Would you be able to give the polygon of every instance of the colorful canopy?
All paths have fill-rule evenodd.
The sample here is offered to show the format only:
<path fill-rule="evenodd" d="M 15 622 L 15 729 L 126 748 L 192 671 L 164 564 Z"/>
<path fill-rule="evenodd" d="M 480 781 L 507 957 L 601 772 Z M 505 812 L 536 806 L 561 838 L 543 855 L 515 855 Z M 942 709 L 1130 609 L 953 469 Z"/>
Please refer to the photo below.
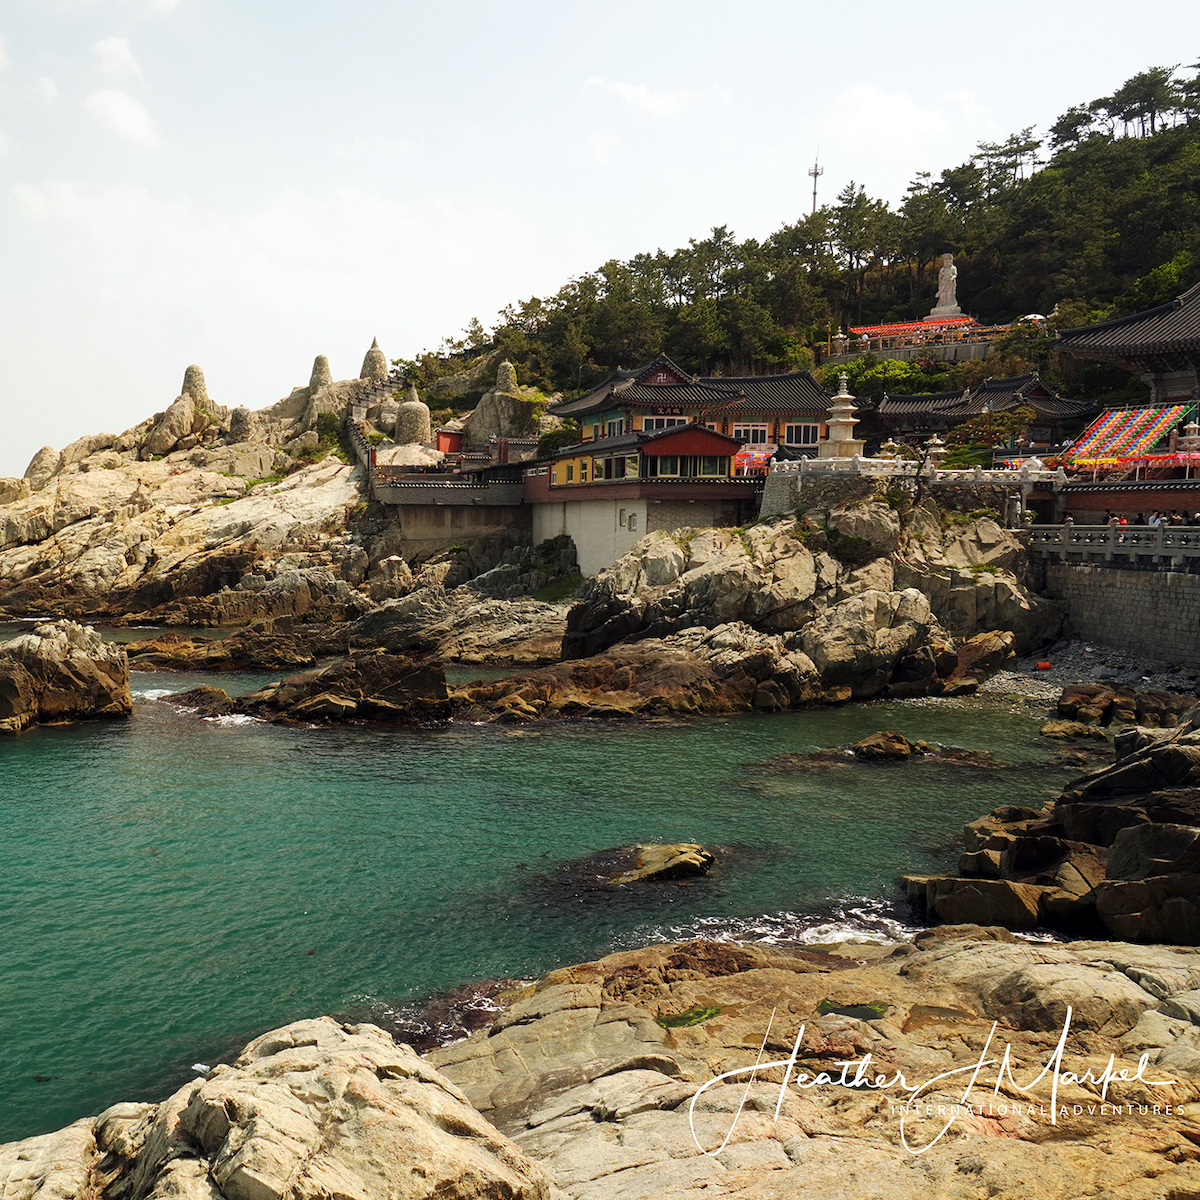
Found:
<path fill-rule="evenodd" d="M 1141 408 L 1109 410 L 1101 414 L 1069 452 L 1068 461 L 1073 464 L 1081 465 L 1147 455 L 1161 437 L 1167 434 L 1191 406 L 1185 405 L 1160 405 Z"/>
<path fill-rule="evenodd" d="M 850 333 L 870 337 L 880 337 L 923 332 L 937 332 L 951 328 L 961 328 L 976 324 L 974 318 L 966 316 L 933 321 L 925 321 L 869 326 L 849 327 Z"/>
<path fill-rule="evenodd" d="M 765 470 L 777 448 L 774 444 L 750 449 L 745 448 L 735 455 L 734 461 L 735 473 L 740 473 L 752 470 Z"/>

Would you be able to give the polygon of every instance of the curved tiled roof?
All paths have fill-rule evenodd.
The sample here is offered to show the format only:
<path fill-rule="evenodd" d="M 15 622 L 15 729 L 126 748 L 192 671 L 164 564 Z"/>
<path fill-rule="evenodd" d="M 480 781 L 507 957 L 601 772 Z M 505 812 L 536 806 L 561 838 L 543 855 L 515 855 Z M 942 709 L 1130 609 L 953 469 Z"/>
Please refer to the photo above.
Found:
<path fill-rule="evenodd" d="M 551 412 L 558 417 L 582 417 L 623 405 L 698 408 L 707 414 L 731 416 L 791 412 L 807 414 L 825 414 L 831 398 L 807 370 L 778 375 L 738 377 L 689 377 L 667 358 L 660 355 L 650 364 L 635 371 L 616 371 L 596 388 L 579 398 L 556 405 Z M 689 381 L 678 385 L 645 384 L 640 380 L 658 366 L 666 366 Z"/>
<path fill-rule="evenodd" d="M 702 379 L 700 383 L 735 391 L 739 394 L 721 407 L 706 410 L 716 415 L 734 415 L 790 411 L 799 413 L 826 414 L 831 402 L 831 395 L 822 388 L 807 370 L 781 375 L 738 377 L 710 377 Z"/>
<path fill-rule="evenodd" d="M 732 453 L 741 444 L 739 440 L 716 432 L 696 423 L 652 431 L 635 431 L 611 437 L 582 442 L 559 448 L 551 457 L 557 459 L 577 456 L 581 454 L 594 455 L 609 453 L 630 452 L 644 445 L 690 432 L 701 432 L 705 437 L 717 440 L 727 445 Z"/>
<path fill-rule="evenodd" d="M 1057 341 L 1064 350 L 1086 356 L 1103 357 L 1119 357 L 1123 355 L 1184 350 L 1200 350 L 1200 282 L 1175 299 L 1145 311 L 1087 327 L 1060 332 Z"/>
<path fill-rule="evenodd" d="M 881 416 L 917 416 L 924 415 L 965 419 L 988 411 L 1001 412 L 1027 404 L 1042 418 L 1061 419 L 1094 413 L 1098 407 L 1090 402 L 1065 399 L 1050 391 L 1036 373 L 1022 376 L 988 379 L 973 391 L 962 390 L 920 395 L 885 396 L 878 409 Z"/>
<path fill-rule="evenodd" d="M 1026 375 L 1014 377 L 989 378 L 950 411 L 950 415 L 967 417 L 981 414 L 987 411 L 1000 412 L 1020 406 L 1029 406 L 1040 416 L 1048 418 L 1066 418 L 1096 412 L 1097 406 L 1091 402 L 1070 400 L 1057 396 L 1040 379 L 1036 371 Z"/>
<path fill-rule="evenodd" d="M 881 416 L 897 415 L 941 414 L 965 400 L 969 394 L 968 389 L 956 389 L 948 391 L 928 394 L 898 395 L 894 396 L 886 392 L 877 410 Z"/>

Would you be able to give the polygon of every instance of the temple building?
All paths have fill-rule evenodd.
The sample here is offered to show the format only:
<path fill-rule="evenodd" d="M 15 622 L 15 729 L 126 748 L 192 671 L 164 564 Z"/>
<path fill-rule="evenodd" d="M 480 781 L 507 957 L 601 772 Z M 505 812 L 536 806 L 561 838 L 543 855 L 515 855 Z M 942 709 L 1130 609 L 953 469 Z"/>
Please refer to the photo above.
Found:
<path fill-rule="evenodd" d="M 1139 374 L 1150 387 L 1149 403 L 1154 404 L 1188 403 L 1200 400 L 1200 283 L 1177 298 L 1148 310 L 1092 326 L 1061 332 L 1056 345 L 1070 355 L 1109 361 Z"/>
<path fill-rule="evenodd" d="M 617 371 L 586 395 L 554 406 L 552 415 L 579 421 L 583 442 L 634 432 L 653 432 L 697 422 L 717 433 L 737 440 L 741 447 L 735 469 L 740 473 L 765 473 L 767 460 L 782 446 L 793 453 L 814 454 L 823 435 L 830 397 L 808 371 L 752 377 L 699 377 L 688 374 L 662 354 L 638 370 Z"/>
<path fill-rule="evenodd" d="M 921 440 L 934 433 L 942 433 L 968 420 L 989 413 L 1003 413 L 1019 407 L 1030 407 L 1037 415 L 1026 436 L 1035 447 L 1048 447 L 1062 441 L 1065 427 L 1078 424 L 1098 411 L 1096 405 L 1086 401 L 1071 400 L 1058 396 L 1034 372 L 1025 376 L 986 379 L 978 388 L 920 395 L 885 395 L 878 408 L 878 416 L 901 440 Z"/>
<path fill-rule="evenodd" d="M 616 560 L 647 532 L 680 528 L 742 525 L 757 517 L 763 482 L 761 477 L 735 474 L 735 459 L 743 443 L 695 421 L 665 427 L 614 432 L 559 449 L 549 461 L 525 470 L 524 500 L 532 509 L 533 543 L 567 533 L 575 540 L 581 572 L 590 576 Z"/>

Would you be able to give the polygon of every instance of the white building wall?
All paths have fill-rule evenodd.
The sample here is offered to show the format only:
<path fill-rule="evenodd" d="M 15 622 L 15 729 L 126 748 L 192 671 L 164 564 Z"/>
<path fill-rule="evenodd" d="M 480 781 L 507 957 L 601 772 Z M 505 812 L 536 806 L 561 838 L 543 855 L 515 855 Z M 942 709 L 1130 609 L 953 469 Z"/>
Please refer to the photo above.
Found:
<path fill-rule="evenodd" d="M 576 543 L 580 572 L 587 577 L 593 576 L 628 551 L 647 530 L 647 501 L 637 499 L 611 499 L 598 497 L 585 500 L 568 500 L 534 504 L 533 525 L 534 543 L 568 533 Z"/>

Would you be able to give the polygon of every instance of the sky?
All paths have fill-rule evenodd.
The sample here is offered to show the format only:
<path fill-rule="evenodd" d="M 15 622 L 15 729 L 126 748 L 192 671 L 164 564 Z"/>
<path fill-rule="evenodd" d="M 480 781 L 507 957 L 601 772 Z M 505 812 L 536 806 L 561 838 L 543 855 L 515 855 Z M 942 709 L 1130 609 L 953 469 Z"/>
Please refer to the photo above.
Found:
<path fill-rule="evenodd" d="M 355 377 L 374 336 L 390 359 L 433 349 L 477 317 L 490 329 L 503 306 L 557 289 L 609 259 L 676 248 L 724 224 L 740 239 L 765 236 L 811 210 L 812 162 L 821 157 L 820 201 L 831 201 L 851 179 L 895 205 L 915 174 L 962 164 L 977 145 L 1032 125 L 1042 131 L 1070 106 L 1108 93 L 1138 70 L 1200 58 L 1200 23 L 1193 0 L 1161 0 L 1143 22 L 1110 0 L 1008 0 L 1003 6 L 864 0 L 850 7 L 799 0 L 608 0 L 603 4 L 565 0 L 339 0 L 2 0 L 0 21 L 0 475 L 21 475 L 40 445 L 64 446 L 84 434 L 122 431 L 174 401 L 189 363 L 200 364 L 215 402 L 261 409 L 308 380 L 314 356 L 327 354 L 335 378 Z"/>

